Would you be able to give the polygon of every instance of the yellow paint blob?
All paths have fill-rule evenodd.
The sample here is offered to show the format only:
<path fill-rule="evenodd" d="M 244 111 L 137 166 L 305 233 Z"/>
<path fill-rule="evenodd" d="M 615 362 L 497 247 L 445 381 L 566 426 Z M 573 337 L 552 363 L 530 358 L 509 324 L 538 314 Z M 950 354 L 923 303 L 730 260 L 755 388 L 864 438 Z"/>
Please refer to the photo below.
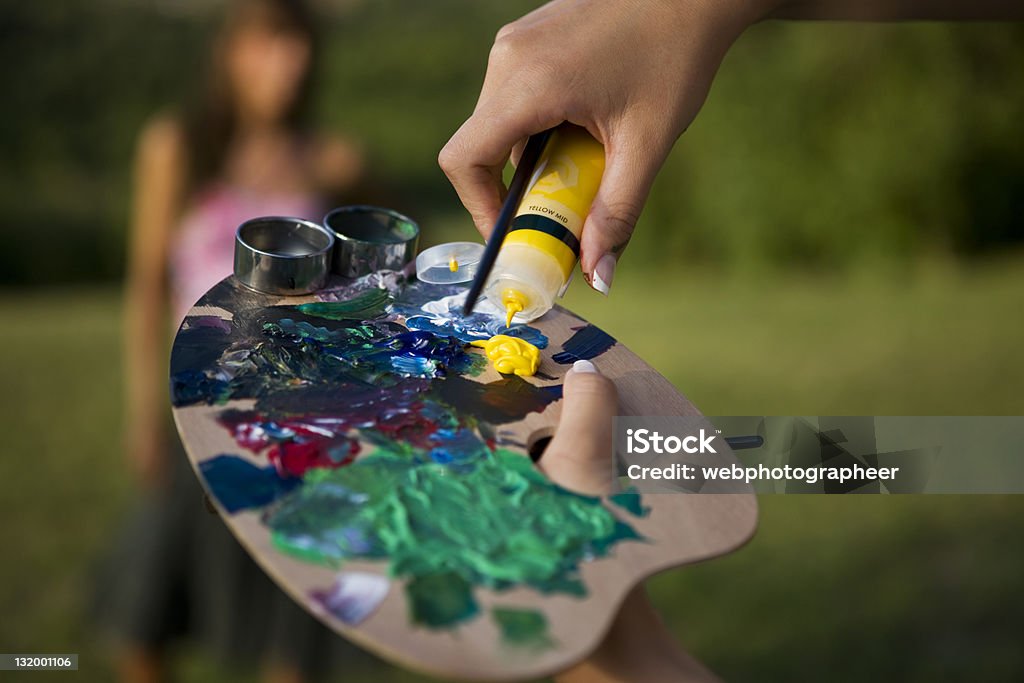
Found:
<path fill-rule="evenodd" d="M 503 301 L 506 311 L 506 327 L 510 327 L 515 314 L 525 310 L 526 301 L 525 297 L 522 293 L 512 289 L 506 289 L 503 294 Z"/>
<path fill-rule="evenodd" d="M 539 348 L 519 338 L 503 335 L 496 335 L 487 340 L 472 341 L 472 345 L 484 349 L 487 356 L 497 371 L 503 374 L 514 374 L 520 376 L 531 376 L 535 374 L 540 363 Z"/>
<path fill-rule="evenodd" d="M 454 255 L 451 255 L 449 262 L 449 268 L 451 272 L 457 272 L 459 268 L 458 262 Z"/>

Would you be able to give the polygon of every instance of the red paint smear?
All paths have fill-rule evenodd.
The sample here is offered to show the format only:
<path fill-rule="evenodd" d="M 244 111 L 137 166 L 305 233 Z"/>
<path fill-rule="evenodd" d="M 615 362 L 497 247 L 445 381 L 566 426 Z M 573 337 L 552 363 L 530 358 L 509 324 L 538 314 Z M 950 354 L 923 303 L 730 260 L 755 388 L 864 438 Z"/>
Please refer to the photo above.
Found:
<path fill-rule="evenodd" d="M 314 468 L 338 468 L 351 463 L 361 448 L 357 440 L 347 437 L 331 439 L 316 435 L 310 440 L 295 440 L 283 442 L 272 446 L 267 454 L 268 459 L 274 466 L 280 475 L 286 477 L 302 477 L 307 470 Z"/>
<path fill-rule="evenodd" d="M 249 411 L 230 411 L 220 416 L 219 421 L 231 434 L 238 445 L 256 454 L 264 452 L 279 474 L 284 477 L 300 477 L 310 468 L 335 468 L 350 464 L 361 449 L 358 440 L 346 434 L 351 428 L 349 421 L 339 418 L 316 416 L 304 416 L 283 420 L 272 420 L 260 413 Z"/>
<path fill-rule="evenodd" d="M 421 414 L 422 403 L 407 410 L 382 415 L 374 425 L 375 430 L 398 442 L 404 442 L 419 448 L 427 448 L 431 446 L 429 437 L 439 430 L 439 426 L 434 422 Z"/>
<path fill-rule="evenodd" d="M 434 446 L 431 437 L 442 427 L 435 420 L 424 414 L 425 403 L 421 400 L 415 400 L 403 406 L 372 415 L 301 415 L 275 420 L 260 411 L 227 411 L 217 419 L 229 432 L 239 446 L 257 454 L 264 453 L 280 475 L 286 477 L 300 477 L 311 468 L 335 468 L 342 467 L 352 462 L 361 450 L 359 439 L 348 435 L 354 429 L 368 429 L 393 441 L 428 450 Z M 375 414 L 376 408 L 368 406 Z"/>

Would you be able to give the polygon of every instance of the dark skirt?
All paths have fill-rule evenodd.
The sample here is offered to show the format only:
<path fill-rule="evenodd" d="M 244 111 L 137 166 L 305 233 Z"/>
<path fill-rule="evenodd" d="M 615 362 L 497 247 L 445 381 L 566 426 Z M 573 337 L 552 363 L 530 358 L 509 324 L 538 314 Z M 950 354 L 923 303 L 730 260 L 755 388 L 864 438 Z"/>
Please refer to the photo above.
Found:
<path fill-rule="evenodd" d="M 171 452 L 170 485 L 139 500 L 115 536 L 113 546 L 100 560 L 91 615 L 98 628 L 110 639 L 121 646 L 161 650 L 187 638 L 227 665 L 252 666 L 271 661 L 295 668 L 310 677 L 342 664 L 345 669 L 373 669 L 377 661 L 319 623 L 278 588 L 249 556 L 217 515 L 206 509 L 201 488 L 177 439 Z"/>

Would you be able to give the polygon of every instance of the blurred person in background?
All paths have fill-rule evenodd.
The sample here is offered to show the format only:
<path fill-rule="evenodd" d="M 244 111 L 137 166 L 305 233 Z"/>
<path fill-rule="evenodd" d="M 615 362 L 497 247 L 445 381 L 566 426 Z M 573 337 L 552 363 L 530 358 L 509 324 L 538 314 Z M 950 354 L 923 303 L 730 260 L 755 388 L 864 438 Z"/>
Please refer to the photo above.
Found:
<path fill-rule="evenodd" d="M 266 681 L 302 681 L 324 665 L 329 649 L 346 646 L 281 592 L 252 561 L 217 516 L 205 511 L 200 489 L 170 425 L 167 388 L 169 340 L 195 300 L 232 271 L 235 229 L 243 220 L 262 215 L 290 215 L 317 220 L 362 177 L 362 160 L 355 144 L 337 137 L 318 134 L 306 128 L 306 112 L 316 52 L 312 18 L 299 0 L 237 0 L 229 4 L 223 26 L 214 41 L 204 89 L 192 107 L 154 117 L 145 126 L 138 140 L 126 299 L 125 351 L 127 388 L 125 447 L 142 489 L 142 500 L 102 567 L 95 607 L 97 621 L 116 643 L 116 667 L 123 681 L 160 681 L 167 677 L 168 647 L 185 634 L 197 640 L 222 659 L 262 664 Z"/>

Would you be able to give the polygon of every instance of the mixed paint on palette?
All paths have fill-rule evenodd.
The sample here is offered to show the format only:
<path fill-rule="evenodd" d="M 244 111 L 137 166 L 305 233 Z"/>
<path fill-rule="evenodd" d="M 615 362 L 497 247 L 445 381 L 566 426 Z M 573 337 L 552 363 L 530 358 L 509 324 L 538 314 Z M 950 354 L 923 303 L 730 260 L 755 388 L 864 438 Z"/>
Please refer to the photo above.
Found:
<path fill-rule="evenodd" d="M 188 316 L 177 335 L 171 361 L 171 389 L 174 406 L 221 405 L 216 420 L 250 456 L 224 453 L 199 463 L 209 489 L 227 513 L 258 510 L 276 548 L 293 557 L 339 569 L 334 585 L 310 594 L 313 606 L 351 625 L 363 620 L 387 594 L 389 581 L 379 575 L 342 570 L 347 560 L 386 561 L 390 576 L 403 579 L 412 622 L 432 628 L 453 628 L 482 615 L 475 590 L 527 586 L 542 593 L 587 594 L 579 573 L 580 563 L 606 555 L 619 541 L 640 539 L 627 518 L 645 513 L 638 500 L 615 497 L 608 501 L 573 493 L 550 482 L 528 459 L 497 437 L 502 425 L 516 422 L 561 398 L 561 384 L 536 384 L 511 374 L 489 383 L 478 380 L 487 358 L 469 344 L 502 333 L 545 348 L 549 340 L 536 328 L 520 324 L 507 329 L 497 313 L 460 314 L 461 294 L 450 288 L 416 283 L 383 287 L 367 279 L 330 292 L 316 303 L 267 307 L 258 296 L 224 281 L 199 304 L 233 311 L 231 321 L 212 316 Z M 490 618 L 508 645 L 540 648 L 550 644 L 544 613 L 508 605 L 490 608 Z M 589 324 L 577 330 L 552 359 L 558 364 L 598 356 L 616 341 Z M 228 402 L 245 399 L 244 409 Z"/>

